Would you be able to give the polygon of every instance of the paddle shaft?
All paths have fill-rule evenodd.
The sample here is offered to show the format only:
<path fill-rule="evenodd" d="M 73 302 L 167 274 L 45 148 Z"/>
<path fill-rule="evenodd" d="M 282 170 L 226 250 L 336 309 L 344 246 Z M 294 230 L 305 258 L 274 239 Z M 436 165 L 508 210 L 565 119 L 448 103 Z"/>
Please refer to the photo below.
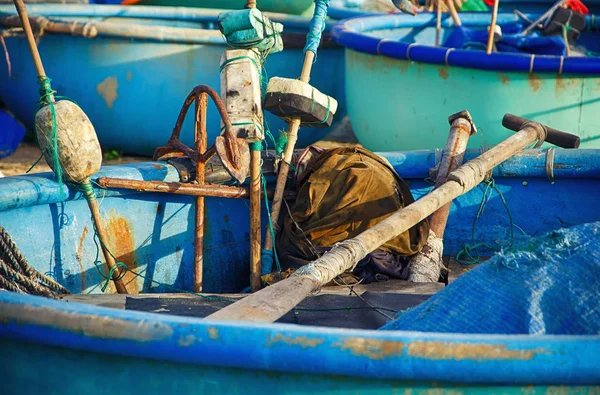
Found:
<path fill-rule="evenodd" d="M 14 4 L 21 20 L 21 22 L 34 64 L 38 78 L 46 78 L 46 75 L 33 33 L 30 23 L 26 7 L 23 0 L 13 0 Z M 49 95 L 48 99 L 54 102 L 54 95 Z"/>
<path fill-rule="evenodd" d="M 491 22 L 489 28 L 489 32 L 487 44 L 486 52 L 488 55 L 492 53 L 494 41 L 495 29 L 497 19 L 499 3 L 499 0 L 495 0 L 494 3 L 493 10 L 491 18 Z"/>
<path fill-rule="evenodd" d="M 470 121 L 462 117 L 453 120 L 445 148 L 444 153 L 439 165 L 437 173 L 435 188 L 442 186 L 447 180 L 449 175 L 462 164 L 467 144 L 471 135 L 476 133 Z M 444 233 L 451 205 L 451 201 L 437 210 L 429 217 L 430 229 L 438 238 L 443 238 Z"/>
<path fill-rule="evenodd" d="M 458 26 L 462 26 L 462 23 L 458 14 L 455 7 L 454 0 L 447 0 L 447 5 L 451 16 L 455 25 Z M 437 0 L 440 1 L 442 0 Z"/>
<path fill-rule="evenodd" d="M 436 46 L 440 46 L 441 32 L 441 0 L 436 1 L 436 33 L 435 44 Z"/>
<path fill-rule="evenodd" d="M 288 140 L 279 169 L 274 196 L 272 205 L 271 218 L 275 231 L 277 231 L 277 223 L 279 218 L 283 197 L 289 171 L 289 164 L 292 161 L 294 149 L 297 139 L 298 132 L 301 122 L 300 118 L 295 118 L 290 121 L 287 136 Z M 300 79 L 303 82 L 309 83 L 310 75 L 315 54 L 311 51 L 306 51 Z M 272 251 L 274 241 L 269 231 L 266 231 L 265 250 Z"/>
<path fill-rule="evenodd" d="M 261 287 L 261 273 L 262 269 L 261 260 L 261 210 L 260 206 L 261 200 L 261 151 L 257 150 L 251 149 L 250 176 L 250 188 L 249 192 L 250 198 L 250 281 L 251 291 L 256 293 Z M 256 8 L 256 0 L 247 0 L 245 7 L 249 9 Z"/>
<path fill-rule="evenodd" d="M 14 4 L 20 17 L 27 41 L 39 80 L 46 78 L 46 74 L 37 47 L 30 24 L 26 7 L 23 0 L 14 0 Z M 121 279 L 121 271 L 116 265 L 115 259 L 104 244 L 100 242 L 102 251 L 107 263 L 109 269 L 113 270 L 113 279 L 118 293 L 126 294 L 127 290 Z M 98 201 L 95 199 L 87 199 L 87 195 L 86 197 L 98 235 L 104 241 L 108 239 L 102 223 Z M 48 100 L 54 103 L 54 95 L 48 95 Z"/>
<path fill-rule="evenodd" d="M 359 251 L 353 250 L 348 241 L 341 243 L 316 261 L 302 268 L 302 273 L 317 273 L 294 275 L 243 299 L 207 317 L 216 320 L 241 320 L 257 322 L 274 322 L 298 304 L 307 296 L 345 271 L 354 268 L 356 264 L 368 254 L 412 227 L 457 197 L 471 190 L 484 180 L 488 172 L 538 139 L 543 139 L 543 129 L 538 125 L 530 123 L 521 130 L 485 153 L 461 166 L 449 175 L 448 181 L 427 195 L 393 214 L 381 222 L 350 240 L 353 245 L 360 245 Z M 344 264 L 337 273 L 330 273 L 326 276 L 318 269 L 319 265 L 332 267 L 330 256 L 343 257 Z M 337 261 L 335 267 L 339 266 Z"/>

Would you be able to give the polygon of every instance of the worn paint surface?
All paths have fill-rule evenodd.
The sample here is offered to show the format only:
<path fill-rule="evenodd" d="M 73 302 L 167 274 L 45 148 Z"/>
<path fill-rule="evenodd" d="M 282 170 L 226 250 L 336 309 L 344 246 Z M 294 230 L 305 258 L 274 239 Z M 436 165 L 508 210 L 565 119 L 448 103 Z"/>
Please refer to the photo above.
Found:
<path fill-rule="evenodd" d="M 478 344 L 462 343 L 463 344 L 429 341 L 416 341 L 407 346 L 408 355 L 418 357 L 436 360 L 474 360 L 478 361 L 489 360 L 531 360 L 536 354 L 548 352 L 542 349 L 532 350 L 509 350 L 505 345 Z"/>
<path fill-rule="evenodd" d="M 402 354 L 405 345 L 401 342 L 375 339 L 353 338 L 349 338 L 333 345 L 333 347 L 337 347 L 344 351 L 349 351 L 356 356 L 364 356 L 370 359 L 378 360 L 382 360 L 389 357 L 398 356 Z"/>
<path fill-rule="evenodd" d="M 138 264 L 135 252 L 135 240 L 132 231 L 132 225 L 124 216 L 120 216 L 113 208 L 108 216 L 108 220 L 105 226 L 109 239 L 107 243 L 110 247 L 112 253 L 118 261 L 125 263 L 128 268 L 137 272 L 137 268 Z M 129 271 L 126 271 L 122 280 L 126 286 L 129 293 L 139 293 L 140 291 L 138 283 L 139 277 Z M 109 287 L 112 292 L 117 292 L 114 288 L 114 282 L 111 281 Z"/>
<path fill-rule="evenodd" d="M 287 336 L 282 334 L 278 334 L 273 337 L 269 337 L 264 345 L 267 347 L 271 347 L 276 344 L 283 344 L 293 346 L 298 346 L 304 349 L 309 348 L 314 348 L 323 343 L 325 339 L 314 338 L 310 338 L 303 336 Z"/>
<path fill-rule="evenodd" d="M 112 109 L 115 101 L 118 96 L 117 90 L 119 86 L 118 81 L 116 77 L 108 77 L 96 86 L 96 90 L 101 97 L 103 98 L 106 104 L 107 108 Z"/>

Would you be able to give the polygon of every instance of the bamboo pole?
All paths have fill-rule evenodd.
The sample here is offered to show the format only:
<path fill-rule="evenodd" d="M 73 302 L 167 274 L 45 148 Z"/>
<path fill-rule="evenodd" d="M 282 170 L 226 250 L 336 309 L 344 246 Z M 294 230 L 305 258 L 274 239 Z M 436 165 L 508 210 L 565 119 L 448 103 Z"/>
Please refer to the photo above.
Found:
<path fill-rule="evenodd" d="M 440 46 L 441 34 L 441 0 L 436 1 L 436 33 L 435 44 L 436 46 Z"/>
<path fill-rule="evenodd" d="M 492 53 L 494 41 L 495 30 L 498 12 L 499 2 L 499 0 L 495 0 L 494 3 L 491 19 L 491 22 L 489 28 L 489 32 L 487 44 L 486 52 L 488 55 Z"/>
<path fill-rule="evenodd" d="M 277 223 L 279 218 L 282 201 L 289 170 L 289 165 L 293 158 L 293 154 L 301 122 L 300 118 L 294 118 L 290 121 L 287 135 L 288 141 L 284 151 L 283 157 L 278 174 L 271 212 L 271 222 L 273 223 L 275 232 L 277 232 Z M 316 54 L 308 49 L 305 53 L 300 79 L 303 82 L 309 83 L 310 75 L 315 55 Z M 270 254 L 273 250 L 274 241 L 272 236 L 268 229 L 267 229 L 264 249 Z"/>
<path fill-rule="evenodd" d="M 23 0 L 14 0 L 14 4 L 16 8 L 22 23 L 28 45 L 32 56 L 36 71 L 39 79 L 43 80 L 47 78 L 35 41 L 28 16 L 26 7 Z M 111 253 L 103 243 L 99 243 L 108 267 L 113 273 L 112 277 L 118 293 L 127 294 L 127 289 L 121 278 L 122 273 Z M 85 193 L 87 202 L 91 212 L 96 231 L 101 240 L 106 241 L 107 235 L 102 222 L 98 201 L 94 197 L 92 198 Z M 54 96 L 49 94 L 48 99 L 54 104 Z M 89 182 L 89 178 L 86 182 Z"/>
<path fill-rule="evenodd" d="M 407 206 L 376 225 L 353 238 L 338 244 L 322 257 L 296 271 L 292 276 L 241 300 L 207 317 L 214 320 L 240 320 L 258 322 L 273 322 L 293 308 L 307 296 L 345 271 L 353 269 L 360 260 L 389 240 L 404 232 L 457 197 L 471 190 L 484 180 L 486 174 L 496 166 L 538 140 L 544 141 L 546 129 L 541 125 L 528 122 L 520 131 L 478 157 L 464 164 L 449 175 L 448 181 L 422 198 Z"/>
<path fill-rule="evenodd" d="M 250 178 L 250 284 L 252 293 L 261 289 L 261 276 L 262 272 L 261 257 L 261 176 L 260 172 L 261 168 L 261 151 L 257 149 L 251 149 Z M 256 0 L 246 0 L 246 8 L 256 8 Z"/>
<path fill-rule="evenodd" d="M 455 25 L 458 26 L 462 26 L 462 23 L 458 14 L 453 0 L 446 0 L 449 11 Z M 440 1 L 442 0 L 437 0 Z"/>

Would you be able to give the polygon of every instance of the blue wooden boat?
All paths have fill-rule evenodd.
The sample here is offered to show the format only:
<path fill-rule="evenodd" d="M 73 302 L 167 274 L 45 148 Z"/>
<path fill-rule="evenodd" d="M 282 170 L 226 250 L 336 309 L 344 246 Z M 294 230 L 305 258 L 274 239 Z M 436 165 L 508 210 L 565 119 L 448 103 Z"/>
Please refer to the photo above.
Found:
<path fill-rule="evenodd" d="M 330 5 L 328 14 L 331 18 L 340 20 L 365 16 L 381 15 L 381 13 L 363 9 L 362 4 L 364 0 L 332 0 Z M 550 0 L 504 0 L 499 3 L 499 12 L 509 13 L 515 10 L 526 13 L 544 12 L 552 6 L 555 2 Z M 597 14 L 600 10 L 600 1 L 596 0 L 588 0 L 584 2 L 590 11 Z"/>
<path fill-rule="evenodd" d="M 0 222 L 34 268 L 51 276 L 76 295 L 68 296 L 69 303 L 0 291 L 0 343 L 4 393 L 40 392 L 58 388 L 65 394 L 122 392 L 143 394 L 173 392 L 263 393 L 267 391 L 293 393 L 332 391 L 340 393 L 389 393 L 401 391 L 419 394 L 450 391 L 465 393 L 593 393 L 599 390 L 600 336 L 580 336 L 451 334 L 303 326 L 282 323 L 264 324 L 202 320 L 196 316 L 206 303 L 222 303 L 214 294 L 233 298 L 248 285 L 248 205 L 241 199 L 208 198 L 204 253 L 204 290 L 214 295 L 98 295 L 104 279 L 94 262 L 97 258 L 89 212 L 81 193 L 59 186 L 49 173 L 0 179 Z M 114 254 L 140 275 L 127 274 L 125 280 L 131 292 L 156 294 L 192 290 L 194 222 L 194 197 L 115 190 L 97 190 L 103 215 L 111 234 L 109 242 Z M 553 230 L 600 220 L 600 150 L 557 150 L 547 175 L 548 150 L 538 149 L 521 153 L 494 169 L 496 185 L 504 195 L 515 222 L 515 238 L 522 240 Z M 441 156 L 440 150 L 382 153 L 406 181 L 417 199 L 432 188 L 424 180 Z M 471 236 L 472 225 L 484 192 L 477 188 L 453 202 L 445 239 L 445 252 L 454 255 Z M 97 175 L 142 180 L 179 181 L 181 177 L 176 167 L 161 161 L 103 168 Z M 480 241 L 489 244 L 508 241 L 508 217 L 499 197 L 490 200 L 476 232 Z M 136 312 L 144 301 L 152 300 L 150 309 Z M 172 301 L 180 304 L 179 312 L 174 313 Z M 315 313 L 331 317 L 331 309 Z M 477 156 L 478 151 L 470 150 L 466 158 Z M 534 212 L 530 207 L 545 207 Z"/>
<path fill-rule="evenodd" d="M 600 124 L 597 115 L 600 110 L 600 55 L 600 38 L 598 17 L 588 17 L 586 30 L 582 32 L 577 45 L 583 52 L 581 56 L 539 55 L 521 52 L 495 52 L 487 56 L 484 50 L 444 47 L 446 40 L 455 29 L 448 15 L 442 21 L 442 46 L 435 47 L 435 15 L 422 14 L 417 16 L 395 15 L 351 19 L 337 25 L 333 33 L 336 40 L 346 48 L 346 101 L 351 124 L 360 143 L 370 150 L 416 149 L 440 147 L 445 143 L 444 122 L 431 114 L 455 112 L 468 107 L 482 133 L 470 140 L 470 148 L 487 144 L 494 145 L 504 138 L 496 126 L 506 111 L 565 130 L 569 130 L 581 137 L 581 147 L 598 148 Z M 462 15 L 463 25 L 475 31 L 483 29 L 489 24 L 489 15 L 471 13 Z M 498 14 L 498 24 L 506 26 L 520 21 L 514 14 Z M 531 14 L 534 20 L 539 15 Z"/>
<path fill-rule="evenodd" d="M 132 7 L 92 5 L 30 5 L 29 14 L 65 21 L 100 22 L 111 25 L 112 33 L 99 31 L 98 37 L 92 38 L 62 34 L 46 34 L 39 39 L 39 49 L 48 74 L 53 80 L 52 86 L 61 94 L 77 102 L 91 119 L 103 147 L 108 150 L 115 149 L 130 153 L 149 155 L 167 140 L 180 109 L 182 97 L 186 96 L 190 87 L 202 83 L 215 87 L 219 86 L 219 58 L 227 47 L 217 27 L 218 10 L 146 6 Z M 6 42 L 12 66 L 12 76 L 7 75 L 5 56 L 0 56 L 0 99 L 30 130 L 36 111 L 36 102 L 39 97 L 37 82 L 26 42 L 23 37 L 6 37 Z M 284 51 L 269 56 L 266 65 L 267 76 L 298 78 L 302 64 L 304 43 L 308 27 L 309 18 L 271 13 L 272 20 L 284 23 Z M 337 99 L 339 104 L 337 119 L 341 120 L 345 113 L 344 96 L 343 50 L 333 43 L 326 33 L 323 46 L 319 53 L 317 66 L 322 70 L 339 70 L 335 73 L 313 73 L 311 84 L 321 91 Z M 329 131 L 325 128 L 299 134 L 298 147 L 304 146 L 322 138 Z M 213 141 L 220 131 L 219 119 L 214 112 L 208 119 L 209 141 Z M 287 125 L 281 120 L 267 113 L 266 119 L 274 134 Z M 0 6 L 0 15 L 15 15 L 14 6 Z M 130 29 L 135 25 L 139 26 L 134 36 Z M 193 141 L 186 140 L 187 145 L 193 145 Z"/>

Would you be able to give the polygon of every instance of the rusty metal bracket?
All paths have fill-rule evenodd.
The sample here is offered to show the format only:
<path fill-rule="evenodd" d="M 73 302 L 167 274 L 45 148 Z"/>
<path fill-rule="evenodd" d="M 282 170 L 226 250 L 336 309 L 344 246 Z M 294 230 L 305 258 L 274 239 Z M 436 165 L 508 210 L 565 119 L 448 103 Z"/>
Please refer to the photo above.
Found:
<path fill-rule="evenodd" d="M 154 154 L 153 160 L 162 160 L 176 157 L 187 156 L 197 164 L 204 164 L 217 153 L 226 170 L 241 184 L 246 178 L 249 170 L 250 156 L 249 147 L 245 140 L 234 135 L 232 125 L 230 121 L 224 104 L 216 92 L 211 88 L 205 85 L 197 85 L 185 100 L 170 138 L 166 146 L 157 148 Z M 199 149 L 206 146 L 207 134 L 205 128 L 198 128 L 198 124 L 206 123 L 207 102 L 207 95 L 212 99 L 219 113 L 224 126 L 224 133 L 216 139 L 215 143 L 210 148 Z M 188 111 L 192 103 L 196 103 L 196 111 L 194 123 L 195 137 L 197 149 L 192 149 L 180 141 L 181 129 Z"/>

